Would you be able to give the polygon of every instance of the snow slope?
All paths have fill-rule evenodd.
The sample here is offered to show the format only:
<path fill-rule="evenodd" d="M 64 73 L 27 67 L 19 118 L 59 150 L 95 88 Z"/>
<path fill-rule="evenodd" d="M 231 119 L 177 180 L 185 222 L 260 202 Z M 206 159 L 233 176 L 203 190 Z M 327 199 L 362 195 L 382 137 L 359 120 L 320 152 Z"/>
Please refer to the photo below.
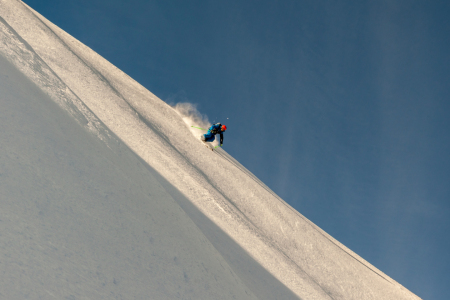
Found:
<path fill-rule="evenodd" d="M 420 299 L 334 239 L 293 209 L 222 149 L 213 152 L 206 149 L 175 110 L 101 57 L 18 0 L 0 0 L 0 97 L 2 130 L 0 134 L 0 201 L 2 208 L 0 220 L 0 296 L 9 299 L 150 299 Z"/>

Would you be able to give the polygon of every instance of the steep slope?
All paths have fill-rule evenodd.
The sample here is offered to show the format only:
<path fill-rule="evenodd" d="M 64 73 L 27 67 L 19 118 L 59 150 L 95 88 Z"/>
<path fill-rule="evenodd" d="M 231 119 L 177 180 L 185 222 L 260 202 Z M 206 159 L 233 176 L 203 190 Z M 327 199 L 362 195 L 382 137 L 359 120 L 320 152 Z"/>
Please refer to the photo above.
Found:
<path fill-rule="evenodd" d="M 139 159 L 125 147 L 117 145 L 111 149 L 83 129 L 33 84 L 0 56 L 0 106 L 0 122 L 1 174 L 0 179 L 1 219 L 0 253 L 1 257 L 0 294 L 2 299 L 87 299 L 179 299 L 256 299 L 214 247 Z"/>
<path fill-rule="evenodd" d="M 171 285 L 154 298 L 169 299 L 179 292 L 180 297 L 196 299 L 244 298 L 290 299 L 296 296 L 302 299 L 418 299 L 417 297 L 335 240 L 289 206 L 224 151 L 209 152 L 192 134 L 177 112 L 97 54 L 17 0 L 2 0 L 0 7 L 1 24 L 0 53 L 43 91 L 40 102 L 52 100 L 89 131 L 83 131 L 74 125 L 67 125 L 67 131 L 72 130 L 70 137 L 77 136 L 78 143 L 68 143 L 62 136 L 53 143 L 61 148 L 60 153 L 77 152 L 75 163 L 85 169 L 98 163 L 98 172 L 91 180 L 102 186 L 101 193 L 85 197 L 92 203 L 111 193 L 118 195 L 114 202 L 118 207 L 116 212 L 111 212 L 123 226 L 122 236 L 112 230 L 108 236 L 119 244 L 127 242 L 127 232 L 139 230 L 128 224 L 145 224 L 160 231 L 168 241 L 155 247 L 161 251 L 168 250 L 167 257 L 157 270 L 167 281 L 149 279 L 149 290 L 141 289 L 142 293 L 160 290 L 161 286 Z M 164 224 L 145 217 L 152 210 L 155 218 L 165 211 L 178 221 L 172 224 L 172 219 Z M 55 130 L 64 119 L 54 108 L 54 115 L 60 115 L 52 126 L 42 124 L 41 132 L 51 131 L 50 136 L 57 136 Z M 137 240 L 130 251 L 152 251 L 153 242 L 140 244 Z M 106 242 L 91 247 L 95 254 L 91 254 L 91 260 L 107 250 Z M 89 216 L 106 222 L 109 215 L 102 217 L 101 207 L 106 204 L 100 204 Z M 72 187 L 74 195 L 90 184 L 88 179 Z M 55 167 L 48 173 L 59 178 L 68 167 Z M 8 199 L 23 200 L 16 188 L 6 193 Z M 5 98 L 4 103 L 17 102 L 16 95 L 20 89 L 17 85 L 10 99 Z M 147 255 L 139 255 L 134 264 L 145 266 Z M 192 271 L 196 275 L 179 277 L 180 269 Z M 67 235 L 69 229 L 54 229 L 53 234 Z M 182 266 L 177 265 L 179 253 L 184 255 Z M 126 264 L 127 259 L 119 256 L 117 264 Z M 43 169 L 47 169 L 48 161 L 37 164 Z M 17 244 L 13 242 L 5 251 L 12 251 Z M 83 245 L 83 235 L 76 241 L 76 245 Z M 49 136 L 37 136 L 39 141 L 48 140 Z M 37 258 L 39 262 L 49 259 L 50 255 Z M 46 115 L 34 116 L 36 123 Z M 93 226 L 78 228 L 83 233 Z M 13 160 L 9 157 L 1 160 L 9 164 Z M 62 196 L 54 194 L 52 204 Z M 103 239 L 102 232 L 95 236 L 99 241 Z M 15 170 L 23 168 L 13 164 L 10 169 Z M 96 146 L 85 147 L 86 140 Z M 104 183 L 110 175 L 115 181 Z M 65 249 L 75 241 L 63 243 Z M 118 268 L 104 273 L 120 272 Z M 5 137 L 5 144 L 14 144 Z M 67 218 L 59 211 L 55 211 L 62 218 Z M 34 181 L 28 177 L 26 186 Z M 16 132 L 20 136 L 33 134 Z M 97 158 L 87 158 L 97 152 Z M 72 255 L 86 250 L 77 249 Z M 137 271 L 134 278 L 142 279 Z M 33 143 L 22 149 L 35 147 Z M 125 213 L 121 206 L 125 206 L 129 209 Z M 42 186 L 43 193 L 50 187 Z M 212 274 L 202 272 L 203 267 Z M 202 257 L 209 267 L 204 267 Z M 184 285 L 176 287 L 184 279 Z M 2 85 L 2 90 L 10 87 Z M 168 263 L 170 256 L 174 262 Z"/>

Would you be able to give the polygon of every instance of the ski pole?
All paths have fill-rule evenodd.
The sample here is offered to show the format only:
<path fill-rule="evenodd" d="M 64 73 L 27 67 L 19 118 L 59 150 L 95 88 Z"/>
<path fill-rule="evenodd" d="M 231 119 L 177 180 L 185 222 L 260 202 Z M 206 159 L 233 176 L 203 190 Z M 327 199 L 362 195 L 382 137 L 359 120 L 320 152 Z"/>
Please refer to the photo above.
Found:
<path fill-rule="evenodd" d="M 192 127 L 202 130 L 206 130 L 208 129 L 199 128 L 201 127 L 191 126 Z"/>

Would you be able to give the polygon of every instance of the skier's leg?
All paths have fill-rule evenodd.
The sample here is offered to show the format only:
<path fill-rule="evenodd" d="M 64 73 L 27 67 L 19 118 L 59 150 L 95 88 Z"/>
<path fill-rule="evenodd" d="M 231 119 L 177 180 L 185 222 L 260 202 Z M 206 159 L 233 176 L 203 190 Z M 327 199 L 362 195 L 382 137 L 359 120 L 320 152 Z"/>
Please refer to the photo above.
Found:
<path fill-rule="evenodd" d="M 215 136 L 212 134 L 208 134 L 208 133 L 204 135 L 205 139 L 204 141 L 207 142 L 211 142 L 215 140 Z"/>

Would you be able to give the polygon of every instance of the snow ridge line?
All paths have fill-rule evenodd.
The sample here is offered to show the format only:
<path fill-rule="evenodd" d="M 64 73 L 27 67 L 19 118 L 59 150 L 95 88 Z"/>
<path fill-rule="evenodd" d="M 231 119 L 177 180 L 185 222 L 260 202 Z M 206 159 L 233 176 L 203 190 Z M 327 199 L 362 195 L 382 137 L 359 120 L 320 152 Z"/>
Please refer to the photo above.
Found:
<path fill-rule="evenodd" d="M 157 155 L 150 157 L 153 159 L 159 160 L 158 163 L 160 163 L 166 159 L 166 157 L 174 159 L 178 161 L 181 159 L 182 161 L 184 156 L 185 157 L 184 162 L 195 166 L 194 169 L 197 167 L 195 159 L 191 157 L 192 160 L 186 161 L 189 156 L 184 153 L 184 154 L 176 147 L 180 145 L 178 144 L 174 144 L 178 141 L 174 141 L 170 142 L 167 140 L 171 138 L 166 135 L 165 135 L 163 131 L 158 129 L 159 132 L 163 134 L 163 135 L 159 134 L 151 127 L 148 126 L 148 123 L 154 124 L 151 122 L 155 120 L 150 117 L 154 117 L 155 116 L 151 116 L 147 119 L 143 114 L 139 113 L 139 106 L 137 106 L 136 107 L 136 103 L 134 104 L 135 106 L 132 105 L 128 101 L 124 101 L 128 103 L 127 110 L 131 112 L 135 112 L 133 113 L 138 116 L 140 123 L 142 123 L 148 128 L 156 135 L 162 140 L 165 140 L 164 147 L 160 147 L 156 146 L 157 147 L 156 150 L 158 151 L 171 149 L 170 154 L 162 157 L 160 154 L 155 154 Z M 214 199 L 214 193 L 210 193 L 209 189 L 205 192 L 201 192 L 197 191 L 199 193 L 194 195 L 196 196 L 201 195 L 199 196 L 209 198 L 205 201 L 209 202 L 213 202 L 217 204 L 218 206 L 219 201 L 218 199 Z M 317 226 L 317 228 L 308 220 L 296 211 L 289 207 L 284 201 L 280 201 L 287 207 L 292 210 L 305 221 L 313 228 L 317 231 L 318 231 L 328 239 L 329 239 L 325 234 L 327 233 L 322 232 Z M 191 171 L 187 170 L 182 170 L 183 168 L 180 170 L 186 173 L 181 175 L 189 175 L 193 176 L 192 179 L 196 180 L 200 177 L 204 177 L 205 176 L 209 179 L 207 175 L 207 173 L 203 172 L 203 176 L 197 172 L 196 173 L 198 174 L 192 175 L 193 174 Z M 247 170 L 242 172 L 248 175 L 254 181 L 261 185 L 261 184 L 254 179 L 254 175 L 252 174 Z M 111 83 L 108 79 L 107 85 L 108 83 L 110 87 L 114 85 L 114 77 Z M 98 68 L 96 67 L 91 67 L 93 66 L 85 65 L 91 70 Z M 176 172 L 178 169 L 169 166 L 169 169 Z M 172 157 L 171 153 L 177 153 L 177 157 Z M 107 83 L 103 81 L 105 80 L 101 80 L 101 77 L 98 77 L 98 74 L 96 74 L 96 77 L 100 79 L 103 83 Z M 153 142 L 157 143 L 160 141 L 150 139 L 152 143 Z M 119 95 L 115 94 L 115 96 L 118 96 L 123 102 L 124 98 L 123 100 L 124 97 L 119 97 Z M 136 153 L 136 150 L 135 153 L 139 155 L 138 156 L 143 157 L 145 156 L 142 156 L 142 151 L 140 152 L 141 154 Z M 120 87 L 121 83 L 116 81 L 116 84 Z M 143 159 L 148 163 L 149 163 L 149 159 Z M 155 122 L 156 126 L 154 127 L 157 127 L 159 123 L 158 124 L 156 120 Z M 146 113 L 146 111 L 142 110 L 142 108 L 141 107 L 141 112 Z M 281 200 L 278 196 L 274 196 L 278 199 Z M 215 190 L 220 193 L 218 194 L 224 194 L 219 191 Z M 167 128 L 163 126 L 162 129 L 167 129 Z M 235 166 L 237 169 L 241 169 L 239 167 Z M 147 122 L 143 122 L 143 120 L 147 120 Z M 79 55 L 75 55 L 79 58 L 80 58 Z M 268 188 L 263 188 L 267 191 Z M 274 192 L 269 192 L 271 195 Z M 290 251 L 292 249 L 286 248 Z M 235 204 L 228 202 L 229 203 L 233 205 Z M 90 55 L 86 57 L 90 58 Z M 50 64 L 53 61 L 49 61 Z M 156 107 L 160 109 L 160 106 Z M 155 148 L 152 148 L 152 150 L 155 150 Z M 182 181 L 184 181 L 183 177 L 182 179 L 181 177 Z M 146 153 L 143 154 L 148 154 L 148 152 Z M 54 32 L 57 36 L 56 32 Z M 125 90 L 125 94 L 126 96 L 126 92 Z M 211 150 L 210 152 L 207 154 L 210 154 Z M 181 179 L 179 178 L 177 177 L 177 179 Z M 169 146 L 170 144 L 170 147 L 166 147 Z M 131 146 L 128 147 L 132 148 Z M 193 187 L 196 188 L 197 186 Z M 339 248 L 343 249 L 342 247 Z M 94 63 L 96 63 L 95 60 Z M 226 202 L 225 205 L 227 205 Z M 122 108 L 124 107 L 123 105 Z M 124 124 L 119 124 L 122 125 Z M 184 148 L 179 148 L 182 149 Z M 142 149 L 137 149 L 140 150 Z M 197 163 L 198 165 L 198 160 Z M 248 174 L 250 173 L 251 175 Z M 225 203 L 220 203 L 223 204 Z"/>

